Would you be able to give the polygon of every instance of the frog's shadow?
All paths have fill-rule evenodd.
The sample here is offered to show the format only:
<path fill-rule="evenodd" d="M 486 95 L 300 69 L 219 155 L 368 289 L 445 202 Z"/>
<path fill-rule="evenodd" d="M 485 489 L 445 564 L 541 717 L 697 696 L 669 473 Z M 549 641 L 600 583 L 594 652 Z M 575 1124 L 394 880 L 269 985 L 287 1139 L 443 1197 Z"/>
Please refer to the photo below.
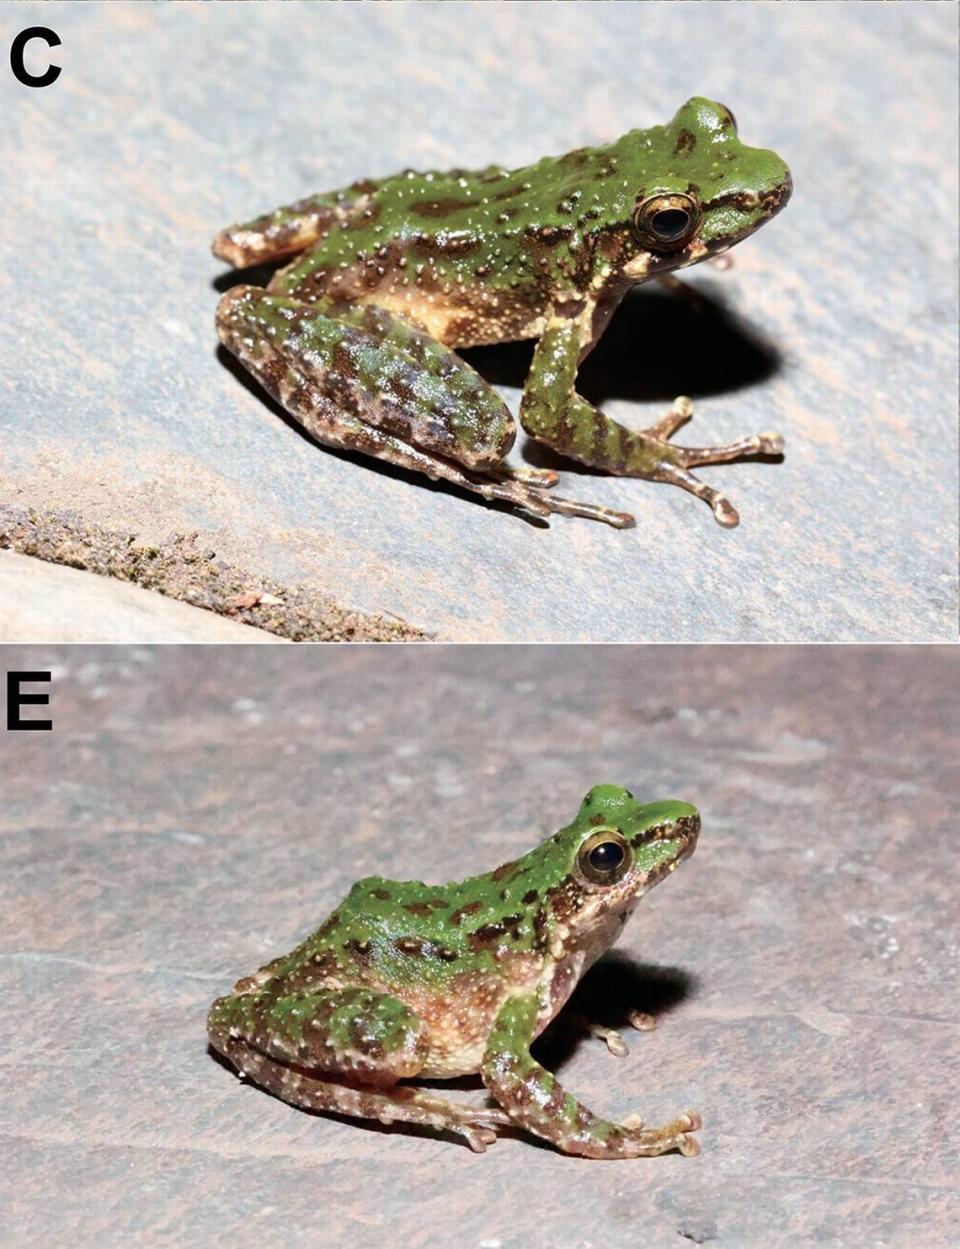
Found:
<path fill-rule="evenodd" d="M 611 398 L 666 407 L 681 392 L 698 400 L 759 384 L 776 374 L 783 360 L 776 348 L 704 288 L 684 286 L 682 295 L 647 286 L 627 294 L 593 352 L 584 361 L 578 373 L 577 391 L 598 406 Z M 467 493 L 444 481 L 431 482 L 420 474 L 357 452 L 330 447 L 315 438 L 259 385 L 255 378 L 221 345 L 217 349 L 217 360 L 289 427 L 323 451 L 393 478 L 462 497 Z M 529 341 L 463 350 L 460 354 L 491 385 L 522 389 L 535 345 Z M 521 433 L 520 455 L 525 463 L 587 477 L 600 472 L 571 460 Z M 262 266 L 222 274 L 211 283 L 220 294 L 241 282 L 265 286 L 278 266 Z M 477 503 L 512 515 L 540 529 L 548 523 L 503 502 L 473 498 Z M 657 406 L 647 414 L 638 412 L 630 425 L 640 428 L 659 419 L 664 411 Z M 710 438 L 703 433 L 688 440 L 698 446 L 710 442 Z M 754 459 L 778 461 L 782 457 L 750 456 Z"/>
<path fill-rule="evenodd" d="M 616 950 L 606 954 L 585 974 L 563 1009 L 533 1046 L 533 1054 L 545 1068 L 558 1073 L 585 1041 L 603 1051 L 603 1042 L 588 1036 L 585 1022 L 625 1031 L 632 1054 L 643 1047 L 644 1037 L 629 1027 L 630 1012 L 641 1011 L 656 1017 L 658 1029 L 671 1010 L 696 990 L 697 978 L 678 968 L 637 963 Z M 391 1135 L 396 1133 L 436 1140 L 439 1133 L 430 1127 L 400 1122 L 385 1126 L 374 1120 L 359 1119 L 334 1112 L 297 1108 L 312 1116 L 332 1119 L 373 1132 Z M 443 1094 L 451 1090 L 476 1093 L 484 1088 L 478 1074 L 445 1080 L 409 1080 L 402 1083 Z M 519 1137 L 529 1144 L 555 1153 L 554 1147 L 542 1139 L 513 1126 L 498 1129 L 498 1136 Z M 234 1070 L 233 1065 L 209 1044 L 207 1053 L 226 1070 Z M 445 1133 L 443 1139 L 460 1139 Z M 612 1063 L 621 1060 L 606 1055 Z"/>

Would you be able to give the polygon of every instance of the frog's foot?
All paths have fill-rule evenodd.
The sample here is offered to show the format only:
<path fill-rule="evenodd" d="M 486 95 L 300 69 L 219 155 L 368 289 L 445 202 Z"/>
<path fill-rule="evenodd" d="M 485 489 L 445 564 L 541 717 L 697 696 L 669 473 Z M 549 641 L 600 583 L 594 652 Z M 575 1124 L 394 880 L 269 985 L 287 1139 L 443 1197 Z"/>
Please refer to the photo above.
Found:
<path fill-rule="evenodd" d="M 693 403 L 687 396 L 679 396 L 660 421 L 642 431 L 640 436 L 649 446 L 644 448 L 646 454 L 659 452 L 659 462 L 652 468 L 645 467 L 638 475 L 679 486 L 707 502 L 719 524 L 730 529 L 739 525 L 739 514 L 725 495 L 702 482 L 689 471 L 693 467 L 730 462 L 752 455 L 778 455 L 783 452 L 784 442 L 781 435 L 769 432 L 742 438 L 728 445 L 708 448 L 693 448 L 677 446 L 669 441 L 678 428 L 693 416 Z"/>

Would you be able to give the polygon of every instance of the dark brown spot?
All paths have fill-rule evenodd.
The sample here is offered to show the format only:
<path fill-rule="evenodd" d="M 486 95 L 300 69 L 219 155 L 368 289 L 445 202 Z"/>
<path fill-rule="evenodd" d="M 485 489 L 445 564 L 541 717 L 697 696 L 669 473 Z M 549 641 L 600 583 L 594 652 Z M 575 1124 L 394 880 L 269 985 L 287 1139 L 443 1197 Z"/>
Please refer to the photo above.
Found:
<path fill-rule="evenodd" d="M 467 232 L 441 233 L 434 236 L 419 235 L 413 244 L 413 249 L 420 254 L 439 255 L 447 257 L 467 255 L 481 248 L 481 239 L 474 234 Z"/>
<path fill-rule="evenodd" d="M 359 195 L 370 195 L 378 189 L 378 183 L 369 179 L 358 180 L 351 184 L 350 189 Z"/>
<path fill-rule="evenodd" d="M 478 901 L 473 901 L 453 911 L 449 918 L 449 923 L 454 926 L 460 925 L 465 917 L 474 914 L 482 908 L 482 903 Z"/>
<path fill-rule="evenodd" d="M 429 905 L 421 902 L 405 904 L 404 909 L 410 913 L 422 917 L 430 915 L 431 909 Z"/>
<path fill-rule="evenodd" d="M 514 197 L 525 192 L 529 187 L 522 183 L 507 188 L 499 192 L 491 198 L 493 202 L 501 202 Z"/>
<path fill-rule="evenodd" d="M 452 962 L 457 960 L 459 956 L 456 950 L 443 946 L 438 946 L 435 951 L 437 956 L 443 961 Z"/>
<path fill-rule="evenodd" d="M 388 890 L 381 888 L 372 889 L 372 896 L 380 900 L 386 901 L 390 900 L 392 895 Z"/>
<path fill-rule="evenodd" d="M 493 880 L 498 882 L 503 879 L 513 874 L 518 865 L 518 861 L 514 860 L 505 863 L 496 868 L 491 875 Z"/>
<path fill-rule="evenodd" d="M 586 306 L 586 300 L 569 300 L 558 302 L 555 306 L 555 311 L 559 316 L 570 319 L 574 319 L 582 313 Z"/>
<path fill-rule="evenodd" d="M 423 942 L 416 938 L 406 936 L 396 939 L 393 943 L 397 951 L 405 955 L 414 955 L 421 954 L 423 950 Z"/>
<path fill-rule="evenodd" d="M 357 962 L 362 963 L 369 963 L 369 959 L 371 948 L 371 944 L 369 940 L 360 940 L 351 938 L 343 941 L 343 949 L 352 955 Z"/>
<path fill-rule="evenodd" d="M 522 896 L 522 901 L 524 905 L 530 905 L 538 900 L 538 891 L 535 889 L 530 889 Z"/>
<path fill-rule="evenodd" d="M 443 218 L 464 209 L 473 207 L 470 201 L 450 197 L 448 198 L 429 201 L 424 201 L 410 205 L 409 211 L 411 215 L 429 218 Z"/>
<path fill-rule="evenodd" d="M 573 233 L 569 227 L 562 227 L 555 225 L 539 226 L 529 226 L 525 232 L 525 236 L 534 240 L 547 247 L 554 247 Z"/>
<path fill-rule="evenodd" d="M 682 128 L 678 135 L 672 152 L 676 155 L 686 152 L 692 152 L 697 144 L 696 136 L 688 128 Z"/>

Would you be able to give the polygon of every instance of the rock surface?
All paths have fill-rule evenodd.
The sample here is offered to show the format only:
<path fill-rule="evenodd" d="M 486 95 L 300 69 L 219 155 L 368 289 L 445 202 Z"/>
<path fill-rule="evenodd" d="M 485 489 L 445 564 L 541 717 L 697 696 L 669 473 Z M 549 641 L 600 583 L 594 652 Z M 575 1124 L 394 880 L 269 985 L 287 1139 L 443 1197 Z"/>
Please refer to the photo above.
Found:
<path fill-rule="evenodd" d="M 0 550 L 0 643 L 49 642 L 134 644 L 171 643 L 248 644 L 281 641 L 276 636 L 127 583 L 21 555 L 7 550 Z"/>

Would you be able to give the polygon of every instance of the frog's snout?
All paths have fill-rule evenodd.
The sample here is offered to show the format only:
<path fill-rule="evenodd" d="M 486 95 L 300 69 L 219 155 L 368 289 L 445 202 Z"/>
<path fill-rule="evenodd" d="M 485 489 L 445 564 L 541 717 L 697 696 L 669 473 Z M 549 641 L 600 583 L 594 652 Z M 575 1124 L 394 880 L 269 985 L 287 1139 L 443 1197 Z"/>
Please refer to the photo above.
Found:
<path fill-rule="evenodd" d="M 784 165 L 782 177 L 764 197 L 769 204 L 771 214 L 778 212 L 787 204 L 793 194 L 793 181 L 791 171 Z"/>

